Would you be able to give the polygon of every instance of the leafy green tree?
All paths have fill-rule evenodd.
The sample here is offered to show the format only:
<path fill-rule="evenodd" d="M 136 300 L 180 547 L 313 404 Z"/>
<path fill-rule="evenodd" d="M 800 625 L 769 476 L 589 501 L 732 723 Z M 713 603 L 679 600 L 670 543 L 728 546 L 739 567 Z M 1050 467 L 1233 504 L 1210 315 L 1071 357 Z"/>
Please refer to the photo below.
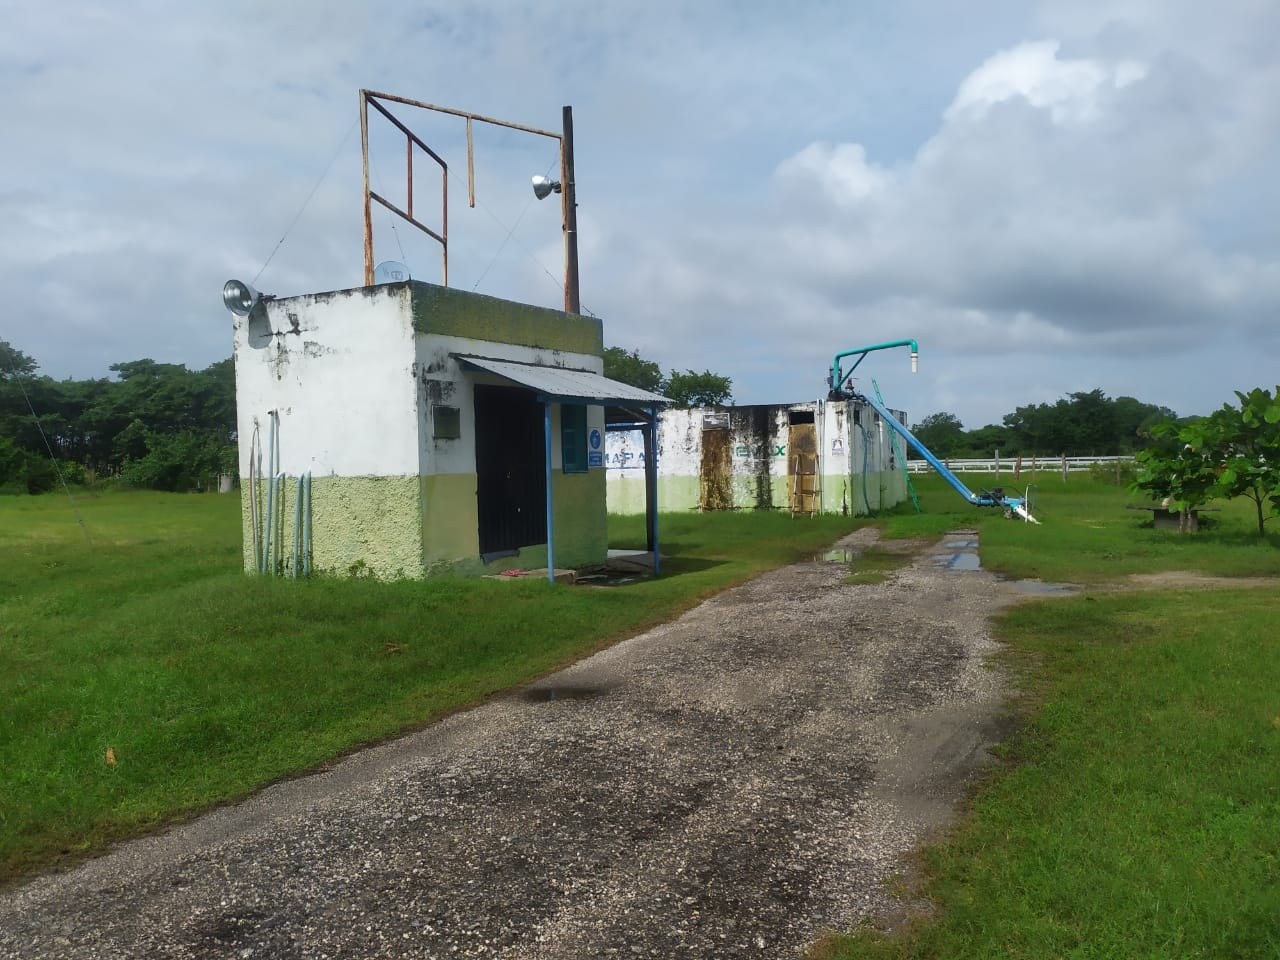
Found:
<path fill-rule="evenodd" d="M 1218 475 L 1218 455 L 1214 448 L 1213 430 L 1207 420 L 1201 419 L 1183 423 L 1172 421 L 1154 426 L 1150 432 L 1157 445 L 1134 456 L 1139 470 L 1130 488 L 1136 492 L 1145 491 L 1168 506 L 1181 512 L 1184 523 L 1190 511 L 1202 506 L 1212 498 Z"/>
<path fill-rule="evenodd" d="M 1179 508 L 1184 515 L 1214 498 L 1248 497 L 1254 503 L 1259 537 L 1264 536 L 1265 524 L 1280 508 L 1280 386 L 1275 393 L 1258 388 L 1246 394 L 1236 390 L 1239 408 L 1226 404 L 1211 416 L 1184 423 L 1169 421 L 1150 428 L 1156 445 L 1135 455 L 1140 468 L 1132 489 L 1147 491 Z"/>
<path fill-rule="evenodd" d="M 681 371 L 673 370 L 665 379 L 657 363 L 644 358 L 634 349 L 629 352 L 619 347 L 606 347 L 604 353 L 604 375 L 609 378 L 667 396 L 677 406 L 712 406 L 732 403 L 732 378 L 715 374 L 708 370 L 698 373 L 692 370 Z"/>
<path fill-rule="evenodd" d="M 933 453 L 939 457 L 951 457 L 959 455 L 964 443 L 964 429 L 961 420 L 954 414 L 947 412 L 939 412 L 928 415 L 911 428 L 912 433 Z"/>
<path fill-rule="evenodd" d="M 0 380 L 8 379 L 15 376 L 32 374 L 39 366 L 35 360 L 11 345 L 8 341 L 0 340 Z"/>
<path fill-rule="evenodd" d="M 963 444 L 954 456 L 988 457 L 998 450 L 1003 455 L 1013 452 L 1011 449 L 1010 430 L 1003 425 L 990 424 L 968 431 L 964 435 Z"/>
<path fill-rule="evenodd" d="M 618 347 L 606 347 L 603 356 L 605 377 L 653 392 L 658 392 L 662 383 L 662 374 L 659 365 L 655 362 L 642 358 L 636 349 L 628 352 Z"/>
<path fill-rule="evenodd" d="M 675 406 L 684 407 L 727 405 L 732 402 L 732 383 L 731 378 L 715 374 L 708 370 L 698 373 L 692 370 L 680 371 L 672 370 L 660 390 Z"/>
<path fill-rule="evenodd" d="M 1263 537 L 1265 521 L 1270 518 L 1264 511 L 1269 503 L 1272 511 L 1280 510 L 1280 385 L 1274 398 L 1270 391 L 1256 388 L 1247 394 L 1235 391 L 1240 403 L 1240 409 L 1225 405 L 1209 418 L 1217 432 L 1217 442 L 1223 456 L 1217 479 L 1217 492 L 1228 499 L 1243 495 L 1255 504 L 1258 535 Z"/>

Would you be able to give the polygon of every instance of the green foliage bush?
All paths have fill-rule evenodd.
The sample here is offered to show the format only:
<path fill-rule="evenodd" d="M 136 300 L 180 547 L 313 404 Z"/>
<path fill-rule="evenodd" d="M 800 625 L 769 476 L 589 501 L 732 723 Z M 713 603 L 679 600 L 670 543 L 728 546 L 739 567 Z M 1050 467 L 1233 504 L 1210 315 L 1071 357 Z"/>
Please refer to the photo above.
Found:
<path fill-rule="evenodd" d="M 1280 510 L 1280 385 L 1273 397 L 1271 392 L 1258 387 L 1246 394 L 1237 390 L 1239 409 L 1227 404 L 1208 417 L 1187 422 L 1169 421 L 1154 426 L 1150 431 L 1157 445 L 1137 455 L 1139 471 L 1131 486 L 1136 491 L 1144 491 L 1169 502 L 1173 508 L 1188 512 L 1218 498 L 1246 497 L 1255 504 L 1258 536 L 1264 536 L 1264 524 Z"/>

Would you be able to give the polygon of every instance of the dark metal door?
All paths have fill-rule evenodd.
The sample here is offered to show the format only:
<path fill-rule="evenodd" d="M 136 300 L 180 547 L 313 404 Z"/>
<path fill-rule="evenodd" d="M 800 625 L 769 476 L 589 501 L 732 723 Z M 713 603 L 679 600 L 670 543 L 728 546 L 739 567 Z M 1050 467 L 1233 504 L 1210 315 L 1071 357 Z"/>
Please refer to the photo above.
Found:
<path fill-rule="evenodd" d="M 546 498 L 544 408 L 531 391 L 512 387 L 477 385 L 475 389 L 475 430 L 479 542 L 481 555 L 508 553 L 524 546 L 546 543 Z"/>

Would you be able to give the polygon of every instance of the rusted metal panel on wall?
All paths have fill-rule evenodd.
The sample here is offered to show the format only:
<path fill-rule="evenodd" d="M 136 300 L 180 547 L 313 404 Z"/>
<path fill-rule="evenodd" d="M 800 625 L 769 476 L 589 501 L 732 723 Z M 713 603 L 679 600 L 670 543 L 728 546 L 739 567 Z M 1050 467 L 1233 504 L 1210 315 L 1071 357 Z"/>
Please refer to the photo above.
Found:
<path fill-rule="evenodd" d="M 719 511 L 733 509 L 733 502 L 731 484 L 732 465 L 732 439 L 728 426 L 711 426 L 703 428 L 701 440 L 700 486 L 699 508 L 704 511 Z"/>

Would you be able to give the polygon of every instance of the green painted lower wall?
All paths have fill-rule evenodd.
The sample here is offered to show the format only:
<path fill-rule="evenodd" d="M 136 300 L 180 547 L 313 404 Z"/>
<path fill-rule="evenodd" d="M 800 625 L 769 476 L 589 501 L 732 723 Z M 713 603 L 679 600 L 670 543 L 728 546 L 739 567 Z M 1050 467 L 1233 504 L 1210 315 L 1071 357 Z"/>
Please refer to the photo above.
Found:
<path fill-rule="evenodd" d="M 479 544 L 476 490 L 477 480 L 475 473 L 427 475 L 421 478 L 423 511 L 422 538 L 428 573 L 454 569 L 461 559 L 473 559 L 479 564 Z"/>
<path fill-rule="evenodd" d="M 658 481 L 658 502 L 660 511 L 677 511 L 697 509 L 700 497 L 700 483 L 698 477 L 678 476 L 659 476 Z M 645 513 L 645 483 L 642 477 L 615 477 L 607 480 L 607 507 L 609 512 L 622 515 Z"/>
<path fill-rule="evenodd" d="M 557 471 L 553 473 L 552 502 L 555 520 L 554 531 L 554 561 L 557 568 L 575 568 L 604 563 L 607 559 L 608 537 L 605 497 L 605 470 L 593 469 L 583 474 L 564 474 Z"/>
<path fill-rule="evenodd" d="M 339 575 L 368 573 L 381 578 L 422 576 L 423 558 L 420 477 L 331 477 L 313 477 L 311 483 L 311 570 Z M 273 506 L 272 540 L 279 548 L 273 549 L 275 570 L 287 573 L 292 570 L 295 538 L 301 551 L 302 531 L 295 528 L 295 517 L 306 512 L 297 510 L 298 479 L 288 477 L 280 486 L 279 495 Z M 253 545 L 255 541 L 251 510 L 252 486 L 242 478 L 242 513 L 245 571 L 258 571 Z M 267 483 L 257 484 L 258 530 L 266 530 Z"/>
<path fill-rule="evenodd" d="M 853 477 L 842 475 L 823 475 L 821 498 L 823 511 L 859 515 L 867 514 L 863 493 L 863 476 L 859 474 Z M 695 476 L 660 476 L 658 480 L 659 510 L 674 512 L 697 509 L 700 501 L 700 480 Z M 607 480 L 608 512 L 619 514 L 641 514 L 645 508 L 645 491 L 643 477 L 614 477 Z M 902 471 L 866 474 L 867 498 L 874 513 L 905 500 L 908 496 Z M 734 475 L 731 482 L 733 501 L 740 510 L 755 509 L 764 491 L 755 477 Z M 769 488 L 773 509 L 787 510 L 787 477 L 770 477 Z"/>
<path fill-rule="evenodd" d="M 498 573 L 507 569 L 534 569 L 547 567 L 546 544 L 522 547 L 517 556 L 501 558 L 487 565 L 480 560 L 475 474 L 451 474 L 417 477 L 315 477 L 311 483 L 312 570 L 340 576 L 370 574 L 380 578 L 417 577 L 447 573 L 469 575 Z M 605 563 L 608 547 L 604 470 L 593 470 L 585 474 L 553 474 L 553 493 L 555 565 L 559 568 L 577 568 Z M 272 569 L 287 575 L 293 570 L 298 480 L 290 477 L 282 484 L 274 508 Z M 242 481 L 243 562 L 246 572 L 258 571 L 262 539 L 255 538 L 250 483 Z M 258 483 L 258 530 L 265 529 L 267 484 Z M 301 555 L 303 535 L 297 530 L 297 549 Z"/>

